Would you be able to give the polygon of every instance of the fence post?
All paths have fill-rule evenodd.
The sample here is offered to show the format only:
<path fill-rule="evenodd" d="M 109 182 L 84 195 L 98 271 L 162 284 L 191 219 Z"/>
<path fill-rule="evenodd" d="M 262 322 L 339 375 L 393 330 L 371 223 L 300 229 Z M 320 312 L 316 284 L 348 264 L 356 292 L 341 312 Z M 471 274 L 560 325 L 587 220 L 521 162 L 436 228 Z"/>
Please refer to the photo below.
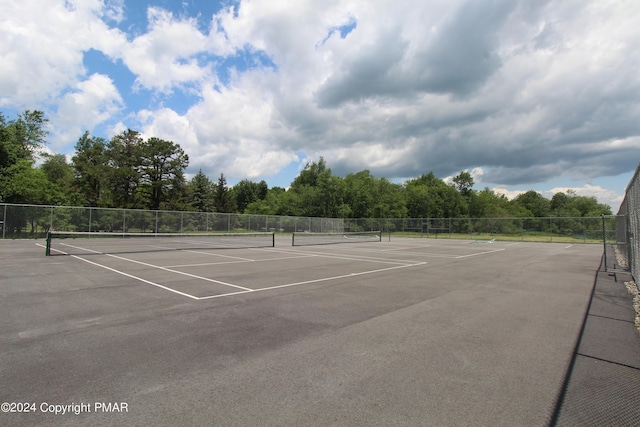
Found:
<path fill-rule="evenodd" d="M 7 206 L 5 203 L 4 208 L 3 218 L 2 227 L 2 238 L 5 239 L 6 222 Z"/>
<path fill-rule="evenodd" d="M 607 246 L 606 237 L 605 220 L 605 216 L 603 213 L 602 218 L 602 228 L 603 248 L 603 254 L 604 268 L 606 272 L 607 270 L 607 249 L 606 244 Z"/>

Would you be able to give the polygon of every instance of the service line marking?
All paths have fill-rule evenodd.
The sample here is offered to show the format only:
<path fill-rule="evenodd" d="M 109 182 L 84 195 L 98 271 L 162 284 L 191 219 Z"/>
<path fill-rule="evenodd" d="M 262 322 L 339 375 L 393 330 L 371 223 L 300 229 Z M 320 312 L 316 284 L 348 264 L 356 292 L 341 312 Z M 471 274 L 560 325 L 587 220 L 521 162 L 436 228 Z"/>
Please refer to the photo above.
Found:
<path fill-rule="evenodd" d="M 134 275 L 129 274 L 119 270 L 97 263 L 75 255 L 69 255 L 72 257 L 88 263 L 105 269 L 124 276 L 134 279 L 153 286 L 193 299 L 198 300 L 199 298 L 195 296 L 179 291 L 142 278 Z"/>
<path fill-rule="evenodd" d="M 291 254 L 298 254 L 302 253 L 307 254 L 318 257 L 335 259 L 368 262 L 387 264 L 392 264 L 409 265 L 407 266 L 416 265 L 420 265 L 416 261 L 410 260 L 397 260 L 386 258 L 381 258 L 368 256 L 350 255 L 337 255 L 329 254 L 322 252 L 307 251 L 287 250 L 273 250 L 276 251 Z"/>
<path fill-rule="evenodd" d="M 480 252 L 472 254 L 456 256 L 455 259 L 471 257 L 481 255 L 498 252 L 504 251 L 506 249 L 502 248 L 501 249 L 497 249 L 489 251 Z"/>
<path fill-rule="evenodd" d="M 341 279 L 370 274 L 378 273 L 391 270 L 418 266 L 426 264 L 426 261 L 414 264 L 406 265 L 402 265 L 380 269 L 365 271 L 364 272 L 352 273 L 342 275 L 323 278 L 304 281 L 285 284 L 272 286 L 264 288 L 249 290 L 251 291 L 241 291 L 230 293 L 215 295 L 201 297 L 197 297 L 198 300 L 202 300 L 218 298 L 248 293 L 252 293 L 270 290 L 296 286 L 308 284 Z"/>
<path fill-rule="evenodd" d="M 64 244 L 66 246 L 86 251 L 92 253 L 104 255 L 117 259 L 134 263 L 178 274 L 235 288 L 240 289 L 239 291 L 225 293 L 221 294 L 198 297 L 142 278 L 102 264 L 89 260 L 77 255 L 69 255 L 72 257 L 90 264 L 130 278 L 195 300 L 205 300 L 249 293 L 259 292 L 290 287 L 354 277 L 363 275 L 379 273 L 392 270 L 419 266 L 428 264 L 425 262 L 408 262 L 390 267 L 316 279 L 278 285 L 263 288 L 255 289 L 248 288 L 176 270 L 122 257 L 85 248 Z M 354 256 L 353 258 L 330 256 L 323 254 L 312 254 L 305 257 L 321 256 L 321 257 L 347 259 L 368 262 L 381 262 L 381 259 Z M 398 264 L 398 262 L 392 262 L 385 260 L 389 264 Z M 64 251 L 57 250 L 55 251 L 66 254 Z M 287 251 L 280 251 L 286 253 L 292 253 Z"/>
<path fill-rule="evenodd" d="M 242 263 L 253 262 L 265 262 L 277 260 L 286 260 L 304 258 L 310 258 L 314 255 L 305 255 L 303 256 L 280 257 L 274 258 L 262 259 L 258 260 L 236 261 L 225 261 L 221 262 L 201 263 L 187 264 L 177 265 L 171 265 L 165 267 L 167 268 L 176 268 L 195 267 L 204 266 L 221 265 Z"/>
<path fill-rule="evenodd" d="M 65 244 L 65 246 L 73 247 L 73 248 L 104 255 L 117 259 L 126 261 L 166 271 L 185 276 L 219 284 L 226 286 L 237 288 L 249 291 L 253 290 L 252 289 L 237 285 L 233 284 L 188 273 L 177 270 L 172 269 L 151 264 L 115 255 L 92 250 L 88 249 Z"/>

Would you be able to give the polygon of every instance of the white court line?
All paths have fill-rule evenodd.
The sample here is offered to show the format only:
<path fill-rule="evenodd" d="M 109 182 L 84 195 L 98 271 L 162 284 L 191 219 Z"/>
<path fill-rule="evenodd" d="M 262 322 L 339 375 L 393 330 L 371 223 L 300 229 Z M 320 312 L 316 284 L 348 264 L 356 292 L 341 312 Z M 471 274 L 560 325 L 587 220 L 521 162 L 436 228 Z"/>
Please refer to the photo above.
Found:
<path fill-rule="evenodd" d="M 500 249 L 496 249 L 494 250 L 481 252 L 472 254 L 456 256 L 455 259 L 464 258 L 475 256 L 492 253 L 503 251 L 506 249 L 502 248 Z"/>
<path fill-rule="evenodd" d="M 351 255 L 333 255 L 321 252 L 303 251 L 302 252 L 294 250 L 278 250 L 274 249 L 273 251 L 281 252 L 285 253 L 298 254 L 302 253 L 309 254 L 312 256 L 336 259 L 368 262 L 381 263 L 393 264 L 408 265 L 417 265 L 415 260 L 391 260 L 387 258 L 381 258 L 365 256 Z"/>
<path fill-rule="evenodd" d="M 426 257 L 446 258 L 453 259 L 459 257 L 456 255 L 450 254 L 446 254 L 423 252 L 401 252 L 402 255 L 413 255 Z"/>
<path fill-rule="evenodd" d="M 348 274 L 324 278 L 310 280 L 286 284 L 251 290 L 252 291 L 242 291 L 230 293 L 201 297 L 197 297 L 198 300 L 202 300 L 218 298 L 248 293 L 252 293 L 264 291 L 308 284 L 341 279 L 346 278 L 369 274 L 377 273 L 392 270 L 423 265 L 427 262 L 421 262 L 415 264 L 407 265 L 403 265 L 368 271 Z"/>
<path fill-rule="evenodd" d="M 108 270 L 127 277 L 134 279 L 153 286 L 184 296 L 193 299 L 198 300 L 199 298 L 189 294 L 182 292 L 176 290 L 150 281 L 121 271 L 83 258 L 79 256 L 73 255 L 69 255 L 72 257 L 83 261 L 88 263 Z"/>
<path fill-rule="evenodd" d="M 171 248 L 162 248 L 165 249 L 172 249 L 177 250 L 182 252 L 186 252 L 205 255 L 209 256 L 213 256 L 225 258 L 235 259 L 243 261 L 255 261 L 252 259 L 247 258 L 232 256 L 219 254 L 215 253 L 205 252 L 195 250 L 191 250 Z"/>
<path fill-rule="evenodd" d="M 308 258 L 315 257 L 312 255 L 307 255 L 305 256 L 301 256 L 283 257 L 264 259 L 259 260 L 237 261 L 229 261 L 219 262 L 205 263 L 189 264 L 177 265 L 173 265 L 165 266 L 168 268 L 174 268 L 193 267 L 204 266 L 221 265 L 241 263 L 252 262 L 266 262 L 276 260 L 284 260 L 304 258 Z"/>
<path fill-rule="evenodd" d="M 236 261 L 222 261 L 218 262 L 198 263 L 191 264 L 171 265 L 164 266 L 167 268 L 178 268 L 188 267 L 211 266 L 220 265 L 239 264 L 243 264 L 252 262 L 256 262 L 253 260 L 249 260 L 243 261 L 240 260 Z"/>
<path fill-rule="evenodd" d="M 156 283 L 83 258 L 81 256 L 71 255 L 72 257 L 119 274 L 169 291 L 196 300 L 204 300 L 249 293 L 258 292 L 301 285 L 335 280 L 352 277 L 417 266 L 425 265 L 428 262 L 407 262 L 401 265 L 362 272 L 297 282 L 256 289 L 252 289 L 215 280 L 170 269 L 166 267 L 162 267 L 110 254 L 106 254 L 101 252 L 65 244 L 63 245 L 90 252 L 105 255 L 118 259 L 135 263 L 195 278 L 237 288 L 243 290 L 223 294 L 200 297 L 197 297 Z M 350 260 L 365 261 L 374 261 L 373 259 L 369 260 L 363 257 L 357 257 Z M 324 256 L 331 258 L 349 259 L 350 258 L 328 256 L 322 254 L 310 256 Z M 58 252 L 67 254 L 62 251 L 56 250 Z M 279 252 L 290 253 L 286 251 Z"/>
<path fill-rule="evenodd" d="M 477 255 L 488 252 L 475 253 L 470 255 L 462 255 L 448 254 L 428 252 L 410 252 L 406 251 L 407 249 L 426 248 L 436 248 L 441 246 L 424 245 L 426 246 L 416 246 L 387 249 L 380 251 L 367 250 L 363 249 L 358 249 L 361 251 L 381 252 L 388 253 L 396 253 L 403 255 L 413 255 L 427 257 L 445 258 L 454 259 Z M 447 246 L 450 248 L 459 248 L 459 246 Z M 503 248 L 498 250 L 504 250 Z"/>
<path fill-rule="evenodd" d="M 147 263 L 118 256 L 112 254 L 104 253 L 97 251 L 87 249 L 66 244 L 63 244 L 66 246 L 73 247 L 73 248 L 104 255 L 114 258 L 158 269 L 186 276 L 227 286 L 241 289 L 251 291 L 252 289 L 241 286 L 228 283 L 204 277 L 195 275 L 177 270 L 176 270 Z"/>

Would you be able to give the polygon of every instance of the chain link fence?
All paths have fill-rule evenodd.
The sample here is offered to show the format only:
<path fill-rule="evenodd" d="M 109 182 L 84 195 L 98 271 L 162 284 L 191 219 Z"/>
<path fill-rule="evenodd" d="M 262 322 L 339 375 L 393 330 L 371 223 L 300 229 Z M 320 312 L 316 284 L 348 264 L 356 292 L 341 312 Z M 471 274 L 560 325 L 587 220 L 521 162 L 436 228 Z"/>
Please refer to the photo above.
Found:
<path fill-rule="evenodd" d="M 136 232 L 163 233 L 232 232 L 266 232 L 342 232 L 344 228 L 344 220 L 335 218 L 289 217 L 285 216 L 259 215 L 180 211 L 157 211 L 122 209 L 30 205 L 8 204 L 0 204 L 0 217 L 3 239 L 28 238 L 45 238 L 47 231 L 72 231 L 126 233 Z"/>
<path fill-rule="evenodd" d="M 618 265 L 625 266 L 631 273 L 634 279 L 637 283 L 640 278 L 640 241 L 638 237 L 640 234 L 640 164 L 639 164 L 634 175 L 626 189 L 625 196 L 618 212 L 616 224 L 616 242 L 614 246 L 614 250 L 618 261 Z"/>
<path fill-rule="evenodd" d="M 603 259 L 605 271 L 614 273 L 617 272 L 629 272 L 630 270 L 628 253 L 629 249 L 628 240 L 628 219 L 626 215 L 602 215 L 602 223 L 603 245 L 604 246 Z"/>
<path fill-rule="evenodd" d="M 529 218 L 515 217 L 513 218 L 415 218 L 393 219 L 345 219 L 345 231 L 356 231 L 379 230 L 384 232 L 399 235 L 434 238 L 453 238 L 479 240 L 507 240 L 578 243 L 602 243 L 602 226 L 600 217 L 555 217 Z"/>
<path fill-rule="evenodd" d="M 386 218 L 348 219 L 261 215 L 175 211 L 158 211 L 102 208 L 4 204 L 0 204 L 0 223 L 3 238 L 43 238 L 48 231 L 74 231 L 119 233 L 134 232 L 164 233 L 269 231 L 286 233 L 297 232 L 336 232 L 381 231 L 388 235 L 434 238 L 454 238 L 484 240 L 508 240 L 581 243 L 601 243 L 603 239 L 603 226 L 601 217 L 500 218 Z"/>

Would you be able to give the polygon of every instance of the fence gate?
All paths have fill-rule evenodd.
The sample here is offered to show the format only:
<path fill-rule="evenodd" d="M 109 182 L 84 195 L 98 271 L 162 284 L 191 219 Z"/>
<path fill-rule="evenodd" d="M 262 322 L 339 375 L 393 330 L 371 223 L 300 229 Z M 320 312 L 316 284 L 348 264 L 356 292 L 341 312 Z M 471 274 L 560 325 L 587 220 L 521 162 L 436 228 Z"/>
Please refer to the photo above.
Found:
<path fill-rule="evenodd" d="M 602 218 L 603 241 L 604 247 L 603 259 L 605 271 L 614 273 L 619 272 L 630 272 L 629 260 L 630 258 L 629 249 L 629 238 L 628 217 L 625 215 L 603 215 Z"/>

